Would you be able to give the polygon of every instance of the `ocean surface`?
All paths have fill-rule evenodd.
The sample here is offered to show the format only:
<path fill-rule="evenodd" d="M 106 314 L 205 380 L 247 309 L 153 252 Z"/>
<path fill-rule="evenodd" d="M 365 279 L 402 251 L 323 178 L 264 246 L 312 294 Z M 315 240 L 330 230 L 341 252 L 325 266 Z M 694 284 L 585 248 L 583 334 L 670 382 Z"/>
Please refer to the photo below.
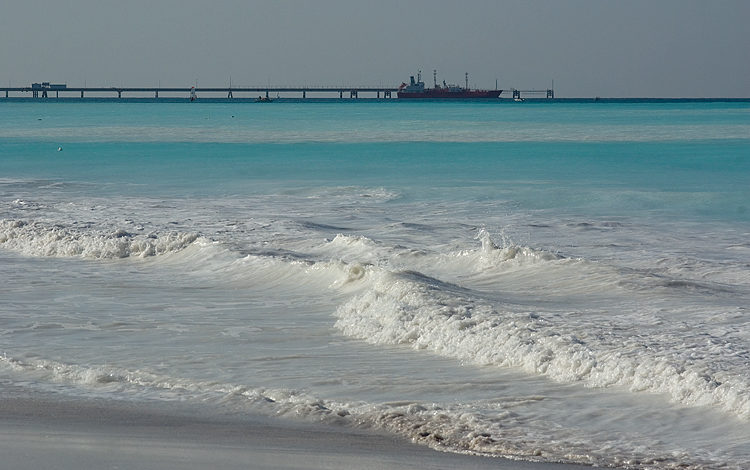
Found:
<path fill-rule="evenodd" d="M 746 469 L 750 460 L 750 104 L 746 103 L 392 103 L 150 103 L 0 102 L 0 385 L 7 390 L 133 401 L 177 401 L 239 413 L 259 413 L 350 428 L 376 429 L 443 450 L 540 461 L 573 462 L 628 468 Z"/>

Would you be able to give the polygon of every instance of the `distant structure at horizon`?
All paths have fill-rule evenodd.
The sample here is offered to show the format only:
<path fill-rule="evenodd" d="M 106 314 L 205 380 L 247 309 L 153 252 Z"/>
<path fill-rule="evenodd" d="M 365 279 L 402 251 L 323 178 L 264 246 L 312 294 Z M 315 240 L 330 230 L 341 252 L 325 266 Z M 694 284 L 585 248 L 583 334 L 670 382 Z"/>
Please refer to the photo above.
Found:
<path fill-rule="evenodd" d="M 556 97 L 554 89 L 499 89 L 496 82 L 494 90 L 469 89 L 468 73 L 465 73 L 465 86 L 443 83 L 439 84 L 437 78 L 437 70 L 433 70 L 433 88 L 426 87 L 419 70 L 416 77 L 412 75 L 408 84 L 403 82 L 397 87 L 351 87 L 347 86 L 291 87 L 275 87 L 270 85 L 255 87 L 239 87 L 230 85 L 226 87 L 169 86 L 145 87 L 126 87 L 122 86 L 100 87 L 72 87 L 66 83 L 34 82 L 29 86 L 13 87 L 0 87 L 0 99 L 12 100 L 44 99 L 81 100 L 119 100 L 226 101 L 230 100 L 270 102 L 275 100 L 288 101 L 348 101 L 362 99 L 377 101 L 409 100 L 436 101 L 507 101 L 522 102 L 528 99 L 536 101 L 697 101 L 748 102 L 750 97 L 622 97 L 576 97 L 562 98 Z"/>
<path fill-rule="evenodd" d="M 442 87 L 437 81 L 437 70 L 433 70 L 434 88 L 427 88 L 421 78 L 421 71 L 418 72 L 416 81 L 414 76 L 410 76 L 410 84 L 403 83 L 398 87 L 349 87 L 345 86 L 299 87 L 273 87 L 269 85 L 264 87 L 233 87 L 230 80 L 229 87 L 120 87 L 70 87 L 65 83 L 38 82 L 32 83 L 30 87 L 12 87 L 0 88 L 0 92 L 5 91 L 5 98 L 10 98 L 10 93 L 31 93 L 31 98 L 49 98 L 51 92 L 55 92 L 55 98 L 60 98 L 60 92 L 79 93 L 81 100 L 93 94 L 107 94 L 116 93 L 118 99 L 123 99 L 123 93 L 151 94 L 155 100 L 165 93 L 188 93 L 190 101 L 198 100 L 198 93 L 220 93 L 225 95 L 227 99 L 235 99 L 235 93 L 265 93 L 265 97 L 259 96 L 263 101 L 272 100 L 270 93 L 275 93 L 279 99 L 281 93 L 287 94 L 286 99 L 290 93 L 301 94 L 301 99 L 308 99 L 308 94 L 326 95 L 330 99 L 332 94 L 342 101 L 347 94 L 349 99 L 358 99 L 361 94 L 375 95 L 369 98 L 388 100 L 394 98 L 394 92 L 397 99 L 448 100 L 494 100 L 501 99 L 504 90 L 497 88 L 497 80 L 495 90 L 474 90 L 469 88 L 468 73 L 465 73 L 465 87 L 443 82 Z M 541 90 L 509 88 L 513 101 L 523 101 L 521 94 L 542 95 L 549 99 L 554 99 L 554 92 L 553 88 Z"/>

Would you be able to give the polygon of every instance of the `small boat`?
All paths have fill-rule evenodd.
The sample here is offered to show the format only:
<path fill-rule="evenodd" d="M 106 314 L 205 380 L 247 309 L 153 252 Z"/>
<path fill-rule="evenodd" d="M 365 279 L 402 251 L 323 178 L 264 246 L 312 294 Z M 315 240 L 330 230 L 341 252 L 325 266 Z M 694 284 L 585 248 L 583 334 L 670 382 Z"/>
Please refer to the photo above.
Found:
<path fill-rule="evenodd" d="M 258 98 L 254 101 L 257 102 L 270 102 L 274 101 L 269 97 L 266 97 L 258 96 Z"/>

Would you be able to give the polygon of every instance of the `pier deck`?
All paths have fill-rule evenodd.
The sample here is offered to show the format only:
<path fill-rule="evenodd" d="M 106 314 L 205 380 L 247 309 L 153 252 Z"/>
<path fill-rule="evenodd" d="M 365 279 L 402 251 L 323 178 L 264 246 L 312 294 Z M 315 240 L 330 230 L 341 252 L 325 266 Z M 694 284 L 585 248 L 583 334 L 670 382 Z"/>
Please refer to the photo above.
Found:
<path fill-rule="evenodd" d="M 304 99 L 310 94 L 324 95 L 331 97 L 354 99 L 358 98 L 361 93 L 372 95 L 377 98 L 387 99 L 396 97 L 397 88 L 377 87 L 200 87 L 109 87 L 27 86 L 25 87 L 0 87 L 0 97 L 27 97 L 33 98 L 66 97 L 84 98 L 95 94 L 121 98 L 147 95 L 156 99 L 167 94 L 182 96 L 188 99 L 192 96 L 198 97 L 202 94 L 219 94 L 229 99 L 236 98 L 256 98 L 261 95 L 267 98 L 282 94 L 286 95 L 295 94 Z"/>

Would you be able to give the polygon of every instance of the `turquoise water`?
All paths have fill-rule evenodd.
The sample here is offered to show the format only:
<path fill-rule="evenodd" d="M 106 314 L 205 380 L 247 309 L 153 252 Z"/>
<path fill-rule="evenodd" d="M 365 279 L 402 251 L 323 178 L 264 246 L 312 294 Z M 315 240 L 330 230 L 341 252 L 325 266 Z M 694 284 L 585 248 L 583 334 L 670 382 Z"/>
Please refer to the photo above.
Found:
<path fill-rule="evenodd" d="M 748 309 L 750 302 L 750 105 L 743 103 L 147 103 L 6 102 L 0 104 L 0 274 L 8 281 L 0 293 L 0 379 L 29 389 L 131 400 L 185 400 L 197 407 L 207 401 L 235 412 L 259 412 L 346 426 L 375 427 L 443 450 L 635 468 L 742 468 L 750 458 L 750 345 Z"/>
<path fill-rule="evenodd" d="M 748 219 L 748 166 L 746 134 L 749 118 L 746 104 L 623 104 L 579 105 L 538 104 L 519 110 L 510 105 L 467 104 L 284 104 L 259 111 L 254 106 L 213 104 L 190 108 L 183 104 L 8 104 L 2 151 L 19 157 L 3 163 L 3 171 L 32 178 L 61 178 L 124 185 L 119 191 L 133 190 L 135 194 L 245 194 L 277 184 L 302 188 L 326 184 L 349 184 L 353 178 L 370 185 L 393 185 L 420 193 L 418 197 L 499 197 L 512 192 L 532 209 L 546 208 L 552 201 L 559 208 L 591 206 L 601 192 L 623 197 L 588 209 L 603 212 L 659 211 L 666 215 Z M 450 195 L 438 188 L 450 188 Z M 67 126 L 72 118 L 77 126 Z M 60 145 L 65 153 L 55 153 Z"/>

